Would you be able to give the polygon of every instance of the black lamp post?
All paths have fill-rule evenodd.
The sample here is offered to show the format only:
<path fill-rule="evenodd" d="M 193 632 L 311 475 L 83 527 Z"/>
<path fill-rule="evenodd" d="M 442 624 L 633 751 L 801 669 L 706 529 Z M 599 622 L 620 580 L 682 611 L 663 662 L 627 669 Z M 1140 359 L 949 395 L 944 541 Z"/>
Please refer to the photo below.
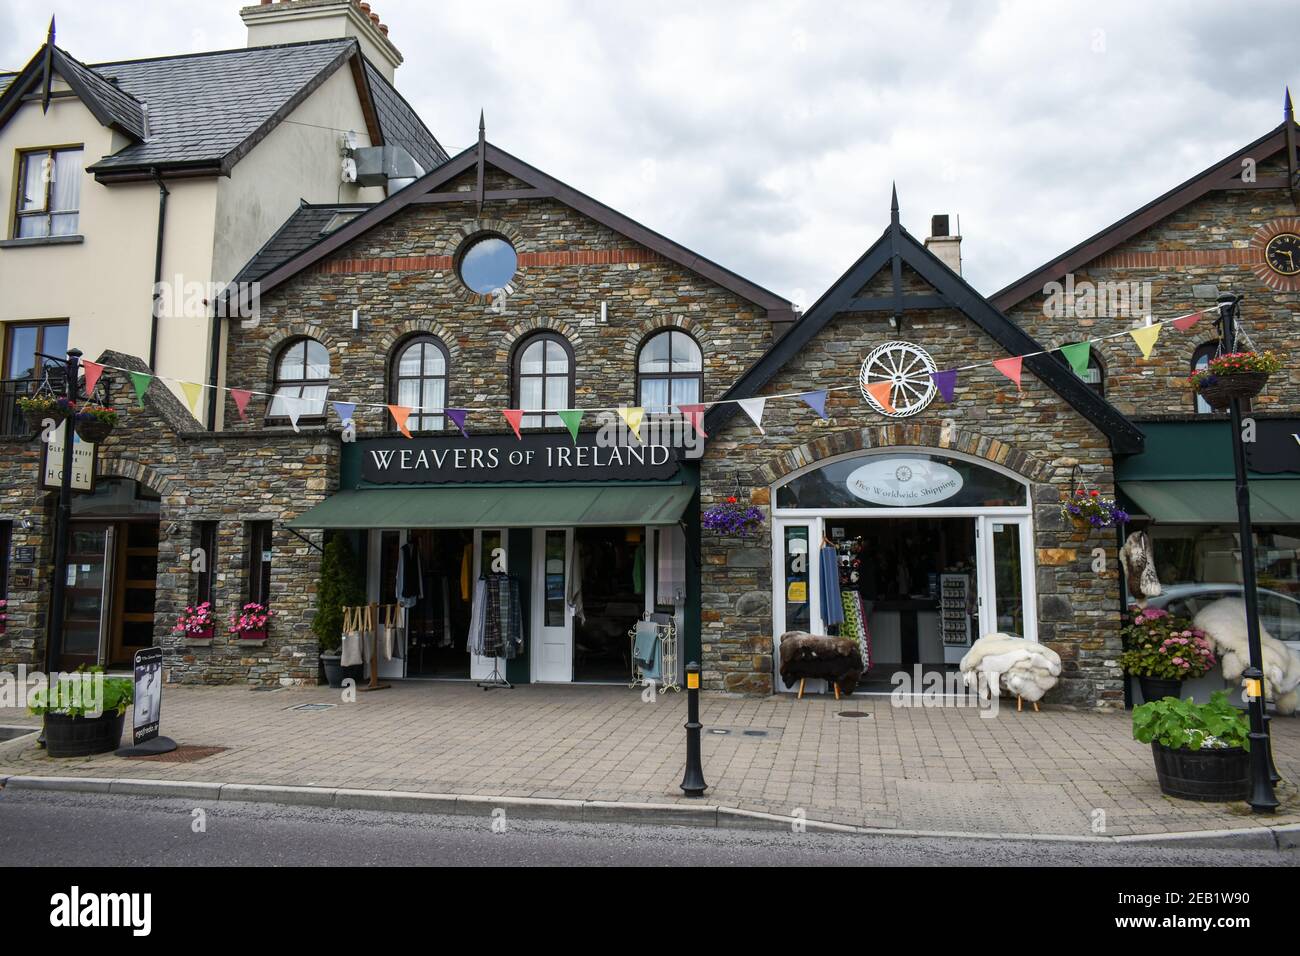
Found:
<path fill-rule="evenodd" d="M 1270 766 L 1270 741 L 1265 715 L 1261 645 L 1257 601 L 1257 585 L 1248 481 L 1242 434 L 1241 399 L 1232 397 L 1230 407 L 1236 499 L 1241 543 L 1243 596 L 1246 611 L 1249 665 L 1242 675 L 1246 680 L 1251 730 L 1249 735 L 1252 779 L 1252 791 L 1248 802 L 1255 813 L 1273 813 L 1279 805 L 1274 792 Z M 1236 352 L 1236 312 L 1242 296 L 1229 293 L 1219 296 L 1221 334 L 1225 352 Z"/>
<path fill-rule="evenodd" d="M 63 643 L 66 570 L 72 494 L 71 488 L 75 423 L 72 415 L 65 420 L 59 493 L 54 530 L 54 573 L 51 590 L 51 602 L 45 654 L 46 679 L 52 679 Z M 44 355 L 40 357 L 66 362 L 65 394 L 70 403 L 76 403 L 79 391 L 79 367 L 82 354 L 79 349 L 70 349 L 67 354 L 66 360 Z"/>

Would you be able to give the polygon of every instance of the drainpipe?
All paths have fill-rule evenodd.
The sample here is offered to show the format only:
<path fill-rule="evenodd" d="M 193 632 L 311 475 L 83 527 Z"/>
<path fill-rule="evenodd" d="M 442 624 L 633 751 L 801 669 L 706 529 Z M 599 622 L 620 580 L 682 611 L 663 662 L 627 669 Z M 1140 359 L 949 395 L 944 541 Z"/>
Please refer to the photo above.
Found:
<path fill-rule="evenodd" d="M 157 168 L 150 171 L 159 188 L 159 204 L 155 261 L 150 343 L 148 364 L 151 371 L 157 373 L 156 358 L 158 332 L 160 286 L 162 279 L 163 249 L 168 191 Z"/>
<path fill-rule="evenodd" d="M 209 380 L 210 389 L 208 399 L 208 430 L 216 431 L 219 371 L 221 334 L 222 330 L 222 317 L 221 313 L 225 310 L 217 306 L 218 302 L 223 301 L 220 297 L 214 297 L 214 307 L 212 317 L 212 330 L 209 351 L 209 363 L 210 367 Z"/>

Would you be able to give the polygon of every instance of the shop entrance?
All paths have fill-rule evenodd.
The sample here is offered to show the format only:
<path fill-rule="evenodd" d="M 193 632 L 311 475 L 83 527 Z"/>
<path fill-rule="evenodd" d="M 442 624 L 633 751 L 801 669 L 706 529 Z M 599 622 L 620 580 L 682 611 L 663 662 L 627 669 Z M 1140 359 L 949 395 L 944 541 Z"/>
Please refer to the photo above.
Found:
<path fill-rule="evenodd" d="M 864 693 L 888 693 L 908 687 L 919 693 L 928 674 L 952 674 L 975 639 L 998 631 L 1037 640 L 1029 490 L 1019 478 L 956 455 L 900 451 L 843 457 L 799 473 L 773 490 L 775 569 L 773 596 L 775 635 L 796 629 L 855 638 L 869 665 L 857 690 Z M 822 571 L 822 549 L 833 549 L 833 573 Z M 844 624 L 830 624 L 843 611 Z"/>

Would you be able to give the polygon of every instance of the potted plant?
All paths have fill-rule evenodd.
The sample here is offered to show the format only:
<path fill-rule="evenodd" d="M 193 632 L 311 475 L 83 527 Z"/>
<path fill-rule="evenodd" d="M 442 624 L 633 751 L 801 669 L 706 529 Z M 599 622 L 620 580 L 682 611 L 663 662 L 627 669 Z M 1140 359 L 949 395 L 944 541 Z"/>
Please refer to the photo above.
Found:
<path fill-rule="evenodd" d="M 64 397 L 57 397 L 48 393 L 39 393 L 18 398 L 16 404 L 23 412 L 33 433 L 41 431 L 47 419 L 53 420 L 56 427 L 76 412 L 77 408 L 76 403 Z"/>
<path fill-rule="evenodd" d="M 1258 394 L 1265 386 L 1270 376 L 1281 369 L 1281 362 L 1272 351 L 1259 352 L 1249 351 L 1224 354 L 1211 359 L 1204 368 L 1199 369 L 1187 378 L 1187 385 L 1192 388 L 1215 410 L 1228 409 L 1233 398 L 1248 399 Z"/>
<path fill-rule="evenodd" d="M 312 630 L 318 637 L 320 648 L 320 659 L 326 681 L 330 687 L 341 687 L 344 676 L 353 676 L 359 683 L 362 674 L 345 674 L 341 665 L 342 611 L 343 606 L 355 606 L 364 603 L 364 592 L 354 555 L 343 535 L 334 535 L 325 545 L 321 563 L 321 576 L 316 599 L 316 612 L 312 624 Z"/>
<path fill-rule="evenodd" d="M 1100 490 L 1076 489 L 1074 496 L 1062 498 L 1060 513 L 1078 527 L 1109 528 L 1128 521 L 1129 515 L 1115 503 L 1114 498 L 1101 495 Z"/>
<path fill-rule="evenodd" d="M 112 431 L 117 422 L 117 413 L 110 407 L 93 404 L 88 404 L 80 407 L 77 411 L 74 419 L 76 431 L 83 441 L 94 443 L 102 442 Z"/>
<path fill-rule="evenodd" d="M 274 613 L 262 604 L 255 602 L 248 602 L 240 610 L 232 612 L 229 621 L 229 631 L 239 641 L 263 641 L 267 640 L 269 621 Z"/>
<path fill-rule="evenodd" d="M 702 515 L 701 522 L 703 528 L 722 534 L 733 534 L 745 537 L 760 528 L 764 519 L 762 511 L 758 507 L 741 505 L 735 496 L 730 496 L 724 503 L 705 510 Z"/>
<path fill-rule="evenodd" d="M 1182 681 L 1201 677 L 1216 664 L 1212 643 L 1204 631 L 1193 626 L 1189 620 L 1175 616 L 1162 609 L 1132 607 L 1129 619 L 1121 630 L 1125 651 L 1119 658 L 1119 663 L 1126 673 L 1137 677 L 1144 701 L 1150 702 L 1180 695 Z"/>
<path fill-rule="evenodd" d="M 1209 703 L 1199 705 L 1190 700 L 1171 698 L 1145 703 L 1133 711 L 1133 732 L 1135 740 L 1151 744 L 1160 788 L 1166 795 L 1188 800 L 1224 802 L 1247 799 L 1250 792 L 1249 723 L 1244 714 L 1231 705 L 1223 691 L 1215 691 Z"/>
<path fill-rule="evenodd" d="M 187 606 L 178 618 L 177 624 L 173 627 L 173 632 L 183 634 L 186 640 L 195 641 L 211 641 L 215 635 L 216 623 L 215 615 L 210 602 L 206 601 L 194 606 Z"/>
<path fill-rule="evenodd" d="M 75 673 L 61 678 L 54 686 L 40 689 L 32 694 L 28 710 L 31 714 L 44 716 L 46 750 L 50 757 L 86 756 L 116 750 L 120 745 L 126 710 L 133 701 L 134 684 L 131 678 L 122 677 L 104 678 L 100 668 L 85 669 L 84 665 Z"/>

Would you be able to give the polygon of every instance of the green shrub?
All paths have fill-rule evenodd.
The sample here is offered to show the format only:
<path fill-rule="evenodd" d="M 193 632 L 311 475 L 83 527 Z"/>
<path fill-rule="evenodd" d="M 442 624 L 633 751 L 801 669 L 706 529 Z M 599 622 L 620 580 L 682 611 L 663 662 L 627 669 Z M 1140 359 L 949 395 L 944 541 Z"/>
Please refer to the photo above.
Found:
<path fill-rule="evenodd" d="M 49 689 L 36 690 L 31 696 L 28 708 L 30 714 L 39 715 L 49 713 L 77 717 L 86 717 L 88 712 L 93 716 L 95 712 L 92 708 L 95 703 L 82 682 L 103 672 L 103 667 L 95 667 L 87 670 L 84 665 L 78 669 L 76 678 L 66 677 L 60 680 L 54 689 L 56 706 L 49 707 Z M 133 678 L 117 677 L 103 678 L 102 714 L 125 714 L 127 707 L 133 703 L 134 683 Z"/>
<path fill-rule="evenodd" d="M 311 628 L 318 638 L 322 653 L 337 652 L 341 646 L 342 622 L 342 607 L 364 604 L 365 598 L 363 582 L 356 559 L 344 536 L 335 534 L 325 546 L 321 566 L 321 577 L 316 600 L 316 612 Z"/>
<path fill-rule="evenodd" d="M 1237 747 L 1249 749 L 1249 721 L 1243 713 L 1229 703 L 1225 692 L 1216 690 L 1208 704 L 1195 704 L 1191 699 L 1181 700 L 1171 697 L 1141 705 L 1133 711 L 1133 736 L 1137 740 L 1146 744 L 1154 740 L 1169 748 L 1199 750 L 1203 748 L 1219 749 Z"/>

